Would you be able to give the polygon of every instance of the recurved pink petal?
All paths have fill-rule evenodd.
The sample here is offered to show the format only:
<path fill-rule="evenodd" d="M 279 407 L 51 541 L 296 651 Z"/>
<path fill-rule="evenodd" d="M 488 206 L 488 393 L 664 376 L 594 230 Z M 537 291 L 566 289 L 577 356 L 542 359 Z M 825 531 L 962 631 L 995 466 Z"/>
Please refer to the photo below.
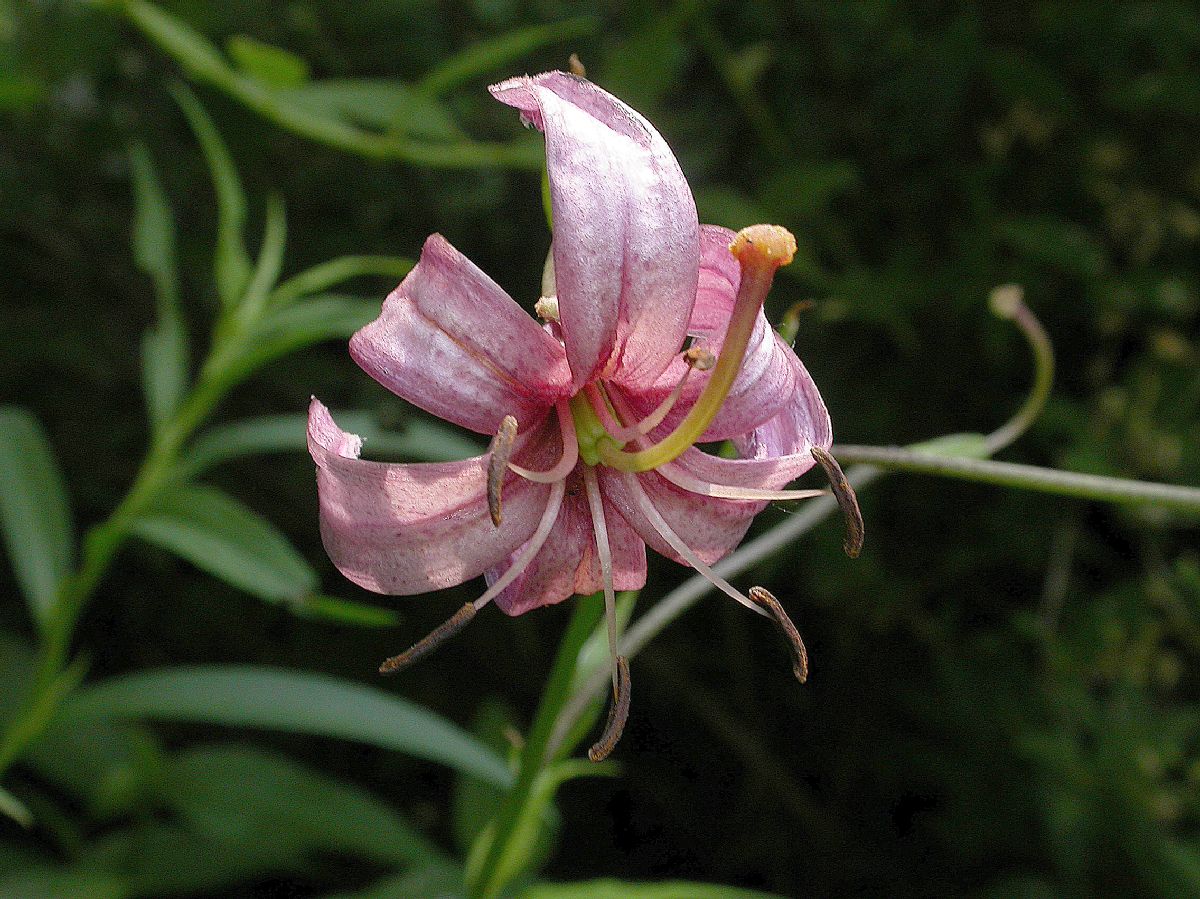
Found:
<path fill-rule="evenodd" d="M 539 423 L 555 400 L 568 391 L 570 375 L 561 345 L 550 336 L 491 279 L 439 235 L 428 237 L 417 265 L 385 301 L 380 317 L 356 333 L 350 340 L 350 354 L 367 373 L 402 398 L 439 417 L 481 433 L 494 434 L 505 415 L 514 415 L 523 431 Z"/>
<path fill-rule="evenodd" d="M 796 387 L 796 358 L 794 352 L 777 334 L 760 312 L 738 375 L 721 409 L 704 434 L 704 441 L 722 440 L 743 434 L 777 415 L 788 402 Z M 735 232 L 715 226 L 705 225 L 701 227 L 701 264 L 696 298 L 687 332 L 697 339 L 695 343 L 719 355 L 740 282 L 740 267 L 728 249 Z M 626 395 L 639 417 L 649 413 L 672 391 L 685 372 L 685 363 L 677 357 L 652 385 L 639 390 L 626 390 Z M 692 372 L 678 403 L 664 422 L 659 433 L 669 433 L 688 411 L 700 394 L 710 375 L 704 372 Z"/>
<path fill-rule="evenodd" d="M 446 463 L 392 464 L 358 459 L 362 440 L 338 428 L 325 406 L 314 398 L 309 408 L 308 449 L 316 462 L 322 539 L 332 561 L 346 577 L 365 588 L 379 593 L 408 595 L 449 587 L 473 578 L 504 559 L 531 536 L 546 505 L 551 487 L 510 475 L 503 492 L 503 523 L 497 528 L 490 519 L 486 498 L 487 456 Z M 527 440 L 521 463 L 542 469 L 562 451 L 556 423 L 546 423 Z"/>
<path fill-rule="evenodd" d="M 556 603 L 576 594 L 588 595 L 603 588 L 590 514 L 581 477 L 576 471 L 568 480 L 567 492 L 551 535 L 525 571 L 507 588 L 495 598 L 495 602 L 505 613 L 515 616 L 535 608 Z M 640 589 L 645 583 L 647 571 L 645 545 L 610 502 L 605 501 L 605 513 L 612 559 L 615 589 L 620 590 Z M 494 583 L 512 563 L 511 557 L 486 572 L 488 584 Z M 518 547 L 513 556 L 520 553 L 522 547 Z"/>
<path fill-rule="evenodd" d="M 799 359 L 792 354 L 795 387 L 786 404 L 770 419 L 745 434 L 733 438 L 737 450 L 744 459 L 766 459 L 793 455 L 811 460 L 811 448 L 815 445 L 827 450 L 832 444 L 832 425 L 827 409 L 811 377 Z"/>
<path fill-rule="evenodd" d="M 697 215 L 690 189 L 667 143 L 641 115 L 587 80 L 560 72 L 510 79 L 489 89 L 501 101 L 520 110 L 524 119 L 545 132 L 553 219 L 553 251 L 561 322 L 575 390 L 599 376 L 630 386 L 652 384 L 681 347 L 695 295 L 699 249 Z"/>

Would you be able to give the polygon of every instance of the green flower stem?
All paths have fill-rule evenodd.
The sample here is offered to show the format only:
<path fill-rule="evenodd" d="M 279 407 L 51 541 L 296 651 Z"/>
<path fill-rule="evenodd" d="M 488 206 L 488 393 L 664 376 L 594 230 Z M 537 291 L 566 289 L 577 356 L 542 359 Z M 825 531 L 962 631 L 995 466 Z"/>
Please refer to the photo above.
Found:
<path fill-rule="evenodd" d="M 496 817 L 480 837 L 486 841 L 486 848 L 473 849 L 472 857 L 482 853 L 482 861 L 477 865 L 469 864 L 467 874 L 469 894 L 474 899 L 489 899 L 500 894 L 520 870 L 529 848 L 530 814 L 548 800 L 544 774 L 554 758 L 551 742 L 555 726 L 570 695 L 581 650 L 601 620 L 603 609 L 603 598 L 597 594 L 577 601 L 570 623 L 562 640 L 529 735 L 521 752 L 516 783 L 505 799 Z"/>
<path fill-rule="evenodd" d="M 832 448 L 834 456 L 844 462 L 869 464 L 881 468 L 935 475 L 1087 499 L 1117 503 L 1151 503 L 1185 511 L 1200 512 L 1200 488 L 1123 479 L 1064 471 L 1014 463 L 933 455 L 902 448 L 845 445 Z"/>

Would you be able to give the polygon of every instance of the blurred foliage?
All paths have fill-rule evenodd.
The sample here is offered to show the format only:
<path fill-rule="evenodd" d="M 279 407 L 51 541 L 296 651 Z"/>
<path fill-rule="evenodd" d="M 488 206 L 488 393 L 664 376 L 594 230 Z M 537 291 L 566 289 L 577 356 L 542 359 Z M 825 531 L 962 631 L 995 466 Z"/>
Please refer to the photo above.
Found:
<path fill-rule="evenodd" d="M 354 327 L 402 271 L 365 260 L 412 255 L 438 230 L 525 303 L 535 299 L 547 240 L 538 191 L 539 146 L 483 88 L 510 74 L 561 66 L 577 50 L 591 77 L 647 115 L 676 149 L 705 219 L 733 227 L 778 220 L 801 237 L 801 252 L 769 302 L 776 319 L 801 302 L 797 348 L 822 389 L 841 441 L 896 444 L 993 427 L 1017 407 L 1030 370 L 1018 338 L 985 312 L 991 286 L 1019 282 L 1056 344 L 1061 377 L 1047 414 L 1008 458 L 1113 475 L 1200 484 L 1200 74 L 1200 11 L 1188 2 L 845 3 L 657 4 L 363 2 L 0 2 L 0 253 L 8 287 L 0 298 L 0 460 L 20 460 L 24 490 L 1 482 L 0 518 L 44 508 L 46 528 L 6 532 L 0 718 L 19 703 L 35 633 L 22 594 L 39 620 L 72 562 L 72 528 L 100 522 L 126 492 L 154 435 L 177 411 L 212 322 L 252 297 L 263 353 L 225 371 L 220 418 L 179 460 L 181 474 L 206 481 L 153 510 L 107 576 L 78 631 L 90 667 L 80 700 L 125 683 L 141 714 L 53 723 L 6 778 L 0 806 L 34 823 L 0 820 L 0 892 L 7 896 L 425 896 L 461 889 L 462 861 L 498 802 L 477 771 L 344 731 L 196 714 L 148 725 L 173 676 L 254 667 L 304 687 L 314 671 L 345 690 L 368 690 L 374 665 L 471 596 L 468 588 L 395 605 L 402 629 L 366 631 L 357 618 L 373 599 L 340 579 L 319 547 L 312 471 L 295 422 L 313 392 L 374 422 L 382 452 L 422 459 L 469 450 L 356 371 L 338 341 L 300 350 Z M 1195 521 L 1154 509 L 1114 508 L 898 475 L 864 493 L 868 549 L 852 563 L 830 526 L 756 573 L 792 611 L 814 658 L 810 684 L 797 688 L 767 626 L 711 599 L 635 661 L 637 693 L 616 777 L 571 781 L 539 822 L 528 896 L 704 896 L 693 879 L 791 895 L 1176 896 L 1200 893 L 1200 730 L 1195 672 L 1200 651 L 1200 564 Z M 508 752 L 504 734 L 527 729 L 570 612 L 567 604 L 512 621 L 491 615 L 394 688 L 405 697 L 375 724 L 424 707 L 495 765 Z M 666 563 L 653 565 L 645 605 L 681 577 Z M 216 523 L 240 536 L 203 545 L 187 536 Z M 199 569 L 258 591 L 265 604 Z"/>

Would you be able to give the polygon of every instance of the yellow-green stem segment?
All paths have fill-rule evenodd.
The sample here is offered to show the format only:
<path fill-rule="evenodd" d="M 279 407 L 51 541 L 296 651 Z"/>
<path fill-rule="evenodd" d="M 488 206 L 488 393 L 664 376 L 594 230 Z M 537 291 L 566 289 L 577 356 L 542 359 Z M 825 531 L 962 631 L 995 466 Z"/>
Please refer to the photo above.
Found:
<path fill-rule="evenodd" d="M 757 225 L 741 230 L 729 248 L 741 265 L 742 276 L 732 315 L 717 362 L 699 398 L 673 432 L 653 446 L 634 452 L 624 452 L 611 440 L 597 440 L 593 447 L 601 463 L 617 469 L 634 473 L 652 470 L 675 459 L 700 439 L 718 413 L 737 376 L 759 312 L 772 284 L 776 270 L 791 261 L 796 249 L 795 238 L 785 229 L 779 226 Z M 579 449 L 584 453 L 582 436 Z"/>

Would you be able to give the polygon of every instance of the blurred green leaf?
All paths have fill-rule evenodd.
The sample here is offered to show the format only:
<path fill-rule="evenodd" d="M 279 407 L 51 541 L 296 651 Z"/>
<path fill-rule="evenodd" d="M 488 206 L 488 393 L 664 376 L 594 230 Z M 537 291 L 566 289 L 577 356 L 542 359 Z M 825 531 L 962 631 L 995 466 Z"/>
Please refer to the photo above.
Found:
<path fill-rule="evenodd" d="M 282 283 L 272 291 L 269 300 L 270 306 L 285 306 L 302 297 L 321 293 L 347 280 L 370 275 L 376 275 L 392 279 L 403 278 L 412 268 L 414 264 L 410 259 L 387 256 L 344 256 L 312 267 Z"/>
<path fill-rule="evenodd" d="M 66 490 L 54 453 L 40 424 L 27 410 L 13 406 L 0 406 L 0 518 L 6 550 L 33 617 L 38 624 L 45 624 L 61 588 L 74 568 L 73 526 Z"/>
<path fill-rule="evenodd" d="M 456 725 L 417 705 L 369 687 L 317 674 L 253 666 L 199 666 L 138 673 L 111 679 L 83 691 L 68 701 L 62 714 L 67 718 L 108 717 L 123 719 L 148 718 L 264 728 L 352 740 L 408 754 L 477 775 L 504 787 L 513 779 L 505 762 Z"/>
<path fill-rule="evenodd" d="M 6 816 L 25 828 L 31 827 L 34 822 L 33 815 L 21 800 L 0 785 L 0 815 Z"/>
<path fill-rule="evenodd" d="M 1099 275 L 1107 266 L 1107 257 L 1102 245 L 1088 230 L 1076 224 L 1046 215 L 1013 218 L 998 222 L 995 227 L 998 236 L 1016 251 L 1032 260 L 1053 266 L 1076 277 L 1089 278 Z"/>
<path fill-rule="evenodd" d="M 355 125 L 382 131 L 394 130 L 410 136 L 438 141 L 461 141 L 465 136 L 450 114 L 440 102 L 415 90 L 398 79 L 325 79 L 283 92 L 282 97 L 288 102 L 313 114 L 344 120 Z"/>
<path fill-rule="evenodd" d="M 315 591 L 318 579 L 309 565 L 274 526 L 233 498 L 212 486 L 180 485 L 166 492 L 130 525 L 130 531 L 148 542 L 181 556 L 211 574 L 260 598 L 271 601 L 295 600 Z"/>
<path fill-rule="evenodd" d="M 400 622 L 401 616 L 399 611 L 329 596 L 311 594 L 289 604 L 289 611 L 299 617 L 339 624 L 366 627 L 391 627 Z"/>
<path fill-rule="evenodd" d="M 714 884 L 679 881 L 669 881 L 654 883 L 641 883 L 609 879 L 602 879 L 570 884 L 539 884 L 528 888 L 519 894 L 519 899 L 779 899 L 778 895 Z"/>
<path fill-rule="evenodd" d="M 541 47 L 570 40 L 593 33 L 597 29 L 598 21 L 592 18 L 581 17 L 510 31 L 498 37 L 478 42 L 447 59 L 426 75 L 419 84 L 419 89 L 431 96 L 441 96 L 473 78 L 491 73 L 500 73 L 519 62 Z"/>
<path fill-rule="evenodd" d="M 364 890 L 351 892 L 342 892 L 326 895 L 321 899 L 428 899 L 433 896 L 439 899 L 458 899 L 466 896 L 462 871 L 453 864 L 427 866 L 407 873 L 385 877 Z"/>
<path fill-rule="evenodd" d="M 220 425 L 200 435 L 180 464 L 188 476 L 192 477 L 224 461 L 251 454 L 282 452 L 305 452 L 307 447 L 307 415 L 303 413 L 263 416 Z M 416 418 L 407 421 L 400 432 L 382 430 L 372 412 L 338 412 L 333 415 L 340 427 L 363 438 L 365 447 L 371 456 L 388 456 L 415 461 L 452 461 L 481 454 L 486 448 L 447 425 Z"/>
<path fill-rule="evenodd" d="M 979 459 L 987 458 L 991 454 L 987 443 L 987 439 L 984 435 L 975 433 L 961 433 L 942 436 L 910 446 L 911 451 L 937 456 L 954 456 Z"/>
<path fill-rule="evenodd" d="M 492 782 L 470 774 L 460 774 L 455 780 L 452 798 L 452 820 L 455 843 L 461 855 L 466 856 L 484 828 L 498 812 L 505 792 Z M 475 713 L 472 731 L 482 742 L 500 754 L 512 750 L 507 734 L 516 732 L 515 723 L 507 708 L 497 700 L 488 699 L 484 702 Z"/>
<path fill-rule="evenodd" d="M 21 873 L 0 880 L 0 894 L 7 899 L 57 899 L 62 896 L 74 899 L 128 899 L 134 895 L 125 879 L 115 875 L 97 872 L 52 870 L 46 869 Z"/>
<path fill-rule="evenodd" d="M 200 143 L 210 170 L 217 197 L 217 237 L 214 264 L 217 289 L 223 305 L 230 307 L 240 300 L 251 276 L 251 263 L 243 241 L 247 212 L 246 199 L 236 167 L 214 123 L 192 92 L 184 85 L 176 84 L 172 92 Z M 142 7 L 150 4 L 135 4 Z"/>
<path fill-rule="evenodd" d="M 285 49 L 265 43 L 245 35 L 235 35 L 226 42 L 226 50 L 236 66 L 245 74 L 272 88 L 291 88 L 304 84 L 309 78 L 309 65 L 303 58 Z"/>
<path fill-rule="evenodd" d="M 146 799 L 162 768 L 162 751 L 153 735 L 143 727 L 92 719 L 80 722 L 58 716 L 40 737 L 27 747 L 23 755 L 23 761 L 56 787 L 83 801 L 92 816 L 104 820 L 128 814 Z"/>
<path fill-rule="evenodd" d="M 163 802 L 194 831 L 216 844 L 272 843 L 278 857 L 297 857 L 317 852 L 343 853 L 390 867 L 425 866 L 447 860 L 437 847 L 386 804 L 358 787 L 335 781 L 317 771 L 272 752 L 246 746 L 207 746 L 187 750 L 169 762 L 160 784 Z"/>
<path fill-rule="evenodd" d="M 148 410 L 153 425 L 159 429 L 176 410 L 186 390 L 188 377 L 187 342 L 179 303 L 174 220 L 147 148 L 137 142 L 128 149 L 135 200 L 133 235 L 134 258 L 138 266 L 154 282 L 158 321 L 142 338 L 142 375 Z"/>
<path fill-rule="evenodd" d="M 243 321 L 253 321 L 257 319 L 266 304 L 268 296 L 276 284 L 281 273 L 286 242 L 286 215 L 282 197 L 273 193 L 268 199 L 263 239 L 258 258 L 241 302 L 240 312 Z"/>

